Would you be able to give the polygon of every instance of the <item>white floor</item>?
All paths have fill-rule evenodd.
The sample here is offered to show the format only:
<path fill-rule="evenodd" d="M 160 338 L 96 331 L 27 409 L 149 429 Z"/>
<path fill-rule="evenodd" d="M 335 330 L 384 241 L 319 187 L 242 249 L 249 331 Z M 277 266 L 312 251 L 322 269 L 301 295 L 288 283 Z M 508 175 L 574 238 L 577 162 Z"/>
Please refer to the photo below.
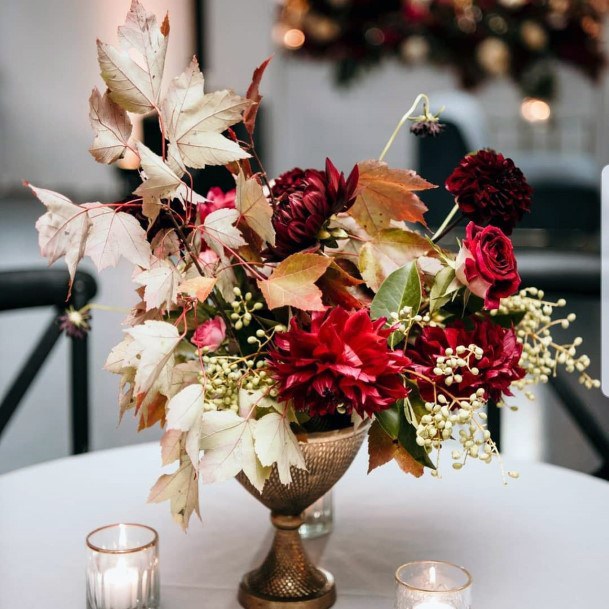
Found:
<path fill-rule="evenodd" d="M 50 358 L 0 440 L 0 473 L 68 454 L 68 381 L 66 340 L 62 340 Z M 544 387 L 538 391 L 538 399 L 532 403 L 519 395 L 511 401 L 520 406 L 519 412 L 503 411 L 504 426 L 503 443 L 504 452 L 520 459 L 546 461 L 589 472 L 599 466 L 599 460 L 572 424 L 548 388 Z M 136 434 L 134 421 L 128 414 L 119 427 L 117 412 L 117 378 L 101 369 L 111 347 L 120 340 L 122 313 L 98 312 L 94 314 L 93 330 L 91 334 L 91 374 L 92 448 L 98 449 L 146 441 L 160 436 L 158 429 Z M 44 261 L 39 256 L 34 221 L 42 212 L 42 206 L 33 200 L 25 199 L 0 201 L 0 270 L 44 266 Z M 0 397 L 2 395 L 50 317 L 50 311 L 32 310 L 23 312 L 0 314 Z M 133 300 L 129 266 L 125 265 L 105 272 L 99 279 L 99 291 L 96 301 L 105 305 L 124 307 Z M 600 410 L 605 423 L 609 423 L 609 399 L 607 407 Z M 590 352 L 591 357 L 597 361 L 600 354 Z M 594 366 L 598 371 L 600 367 L 598 360 Z"/>

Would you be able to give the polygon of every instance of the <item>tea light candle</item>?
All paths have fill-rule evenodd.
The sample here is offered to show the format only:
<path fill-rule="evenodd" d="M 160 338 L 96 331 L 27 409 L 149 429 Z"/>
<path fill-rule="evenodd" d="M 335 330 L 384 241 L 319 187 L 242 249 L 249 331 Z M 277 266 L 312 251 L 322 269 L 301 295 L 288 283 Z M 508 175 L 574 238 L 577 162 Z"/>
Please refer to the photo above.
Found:
<path fill-rule="evenodd" d="M 446 562 L 436 561 L 421 561 L 408 563 L 399 567 L 396 573 L 396 596 L 395 609 L 471 609 L 471 577 L 464 569 Z"/>
<path fill-rule="evenodd" d="M 105 526 L 92 532 L 87 538 L 89 554 L 87 574 L 87 609 L 157 609 L 159 602 L 158 549 L 158 536 L 155 530 L 143 525 L 127 524 Z"/>
<path fill-rule="evenodd" d="M 136 568 L 128 566 L 124 558 L 120 558 L 116 566 L 107 570 L 103 577 L 104 597 L 109 608 L 114 609 L 130 609 L 137 605 L 138 579 L 138 572 Z"/>

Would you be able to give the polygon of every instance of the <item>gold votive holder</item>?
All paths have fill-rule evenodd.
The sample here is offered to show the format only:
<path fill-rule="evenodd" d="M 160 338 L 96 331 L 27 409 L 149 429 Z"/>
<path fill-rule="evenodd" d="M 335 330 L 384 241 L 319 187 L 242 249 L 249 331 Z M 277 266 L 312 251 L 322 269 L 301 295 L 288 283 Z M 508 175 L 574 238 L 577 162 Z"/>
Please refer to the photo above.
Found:
<path fill-rule="evenodd" d="M 86 541 L 88 557 L 86 589 L 87 609 L 155 609 L 159 608 L 160 586 L 158 547 L 158 533 L 150 527 L 140 524 L 113 524 L 96 529 L 87 536 Z"/>
<path fill-rule="evenodd" d="M 395 609 L 471 609 L 471 599 L 472 579 L 469 573 L 461 567 L 445 561 L 416 561 L 407 563 L 399 567 L 396 572 L 396 588 Z"/>

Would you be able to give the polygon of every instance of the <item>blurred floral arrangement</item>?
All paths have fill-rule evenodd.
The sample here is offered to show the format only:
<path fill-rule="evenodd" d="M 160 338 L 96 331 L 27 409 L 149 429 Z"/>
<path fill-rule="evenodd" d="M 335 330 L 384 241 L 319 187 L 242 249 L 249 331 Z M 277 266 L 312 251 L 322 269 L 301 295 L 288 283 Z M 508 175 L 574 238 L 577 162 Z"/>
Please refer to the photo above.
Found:
<path fill-rule="evenodd" d="M 243 471 L 255 488 L 261 489 L 275 464 L 284 485 L 291 482 L 291 468 L 305 468 L 299 443 L 308 433 L 369 424 L 370 470 L 395 458 L 405 472 L 421 477 L 426 467 L 436 476 L 443 446 L 453 443 L 453 467 L 460 469 L 470 458 L 490 462 L 498 451 L 486 427 L 485 408 L 501 406 L 514 389 L 548 381 L 559 365 L 577 373 L 588 388 L 599 384 L 587 374 L 588 358 L 576 352 L 581 339 L 565 344 L 554 341 L 553 330 L 570 325 L 573 315 L 553 319 L 565 301 L 550 302 L 535 288 L 522 289 L 509 233 L 531 204 L 531 188 L 512 161 L 485 149 L 464 158 L 445 183 L 457 204 L 433 236 L 425 225 L 425 206 L 416 193 L 434 187 L 411 170 L 391 168 L 382 160 L 403 125 L 410 122 L 413 133 L 432 136 L 442 130 L 438 115 L 429 113 L 429 100 L 422 94 L 400 121 L 379 159 L 360 162 L 346 176 L 327 159 L 323 170 L 294 168 L 272 181 L 263 169 L 253 172 L 252 162 L 258 158 L 253 143 L 260 82 L 269 60 L 257 68 L 244 98 L 228 90 L 207 93 L 196 59 L 160 93 L 170 22 L 160 23 L 135 0 L 119 33 L 120 49 L 98 41 L 98 59 L 107 91 L 92 90 L 89 113 L 95 136 L 90 152 L 100 163 L 115 163 L 130 149 L 140 160 L 142 182 L 127 201 L 76 204 L 60 194 L 27 184 L 47 209 L 37 223 L 41 253 L 52 263 L 63 257 L 72 276 L 84 255 L 101 271 L 124 258 L 134 264 L 133 283 L 140 300 L 125 321 L 124 339 L 110 353 L 105 368 L 120 376 L 120 417 L 132 410 L 142 429 L 158 424 L 165 430 L 161 441 L 162 465 L 178 464 L 173 472 L 162 474 L 150 493 L 150 501 L 170 500 L 173 517 L 185 528 L 193 512 L 199 513 L 198 484 L 225 480 Z M 233 173 L 236 189 L 226 193 L 214 188 L 203 197 L 192 190 L 189 169 L 209 165 L 224 165 Z M 156 110 L 164 148 L 160 156 L 132 137 L 129 111 L 141 114 Z M 438 242 L 463 218 L 467 219 L 466 237 L 453 253 Z M 72 333 L 88 331 L 88 312 L 72 310 L 61 322 Z M 239 141 L 230 127 L 243 121 L 248 140 Z"/>
<path fill-rule="evenodd" d="M 336 82 L 346 83 L 387 57 L 396 57 L 409 66 L 425 62 L 451 66 L 457 71 L 462 87 L 471 88 L 492 77 L 509 75 L 527 96 L 550 99 L 555 93 L 555 59 L 569 63 L 594 80 L 598 79 L 605 61 L 601 37 L 603 21 L 609 7 L 608 0 L 285 0 L 279 10 L 275 39 L 292 54 L 336 62 Z"/>

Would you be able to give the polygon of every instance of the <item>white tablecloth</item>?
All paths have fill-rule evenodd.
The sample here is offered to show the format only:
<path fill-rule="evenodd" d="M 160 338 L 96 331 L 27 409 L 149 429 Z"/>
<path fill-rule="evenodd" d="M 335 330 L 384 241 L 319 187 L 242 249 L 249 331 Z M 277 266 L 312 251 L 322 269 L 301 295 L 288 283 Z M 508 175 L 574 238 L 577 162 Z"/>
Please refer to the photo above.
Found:
<path fill-rule="evenodd" d="M 510 469 L 519 469 L 522 477 L 503 487 L 497 466 L 473 463 L 460 472 L 445 471 L 443 479 L 405 477 L 392 463 L 367 477 L 365 449 L 335 489 L 335 530 L 331 536 L 306 543 L 313 557 L 335 574 L 339 598 L 336 609 L 391 609 L 394 569 L 408 560 L 431 558 L 449 560 L 467 567 L 474 577 L 474 609 L 607 609 L 609 605 L 608 579 L 609 559 L 609 483 L 548 465 L 507 463 Z M 84 605 L 85 534 L 101 525 L 119 521 L 148 523 L 160 532 L 162 606 L 167 609 L 225 609 L 237 607 L 235 596 L 241 574 L 257 564 L 269 546 L 271 531 L 267 511 L 234 481 L 201 488 L 202 524 L 195 519 L 186 535 L 171 520 L 168 504 L 148 505 L 145 501 L 149 488 L 159 473 L 159 447 L 149 444 L 68 458 L 0 476 L 0 609 L 82 609 Z"/>

